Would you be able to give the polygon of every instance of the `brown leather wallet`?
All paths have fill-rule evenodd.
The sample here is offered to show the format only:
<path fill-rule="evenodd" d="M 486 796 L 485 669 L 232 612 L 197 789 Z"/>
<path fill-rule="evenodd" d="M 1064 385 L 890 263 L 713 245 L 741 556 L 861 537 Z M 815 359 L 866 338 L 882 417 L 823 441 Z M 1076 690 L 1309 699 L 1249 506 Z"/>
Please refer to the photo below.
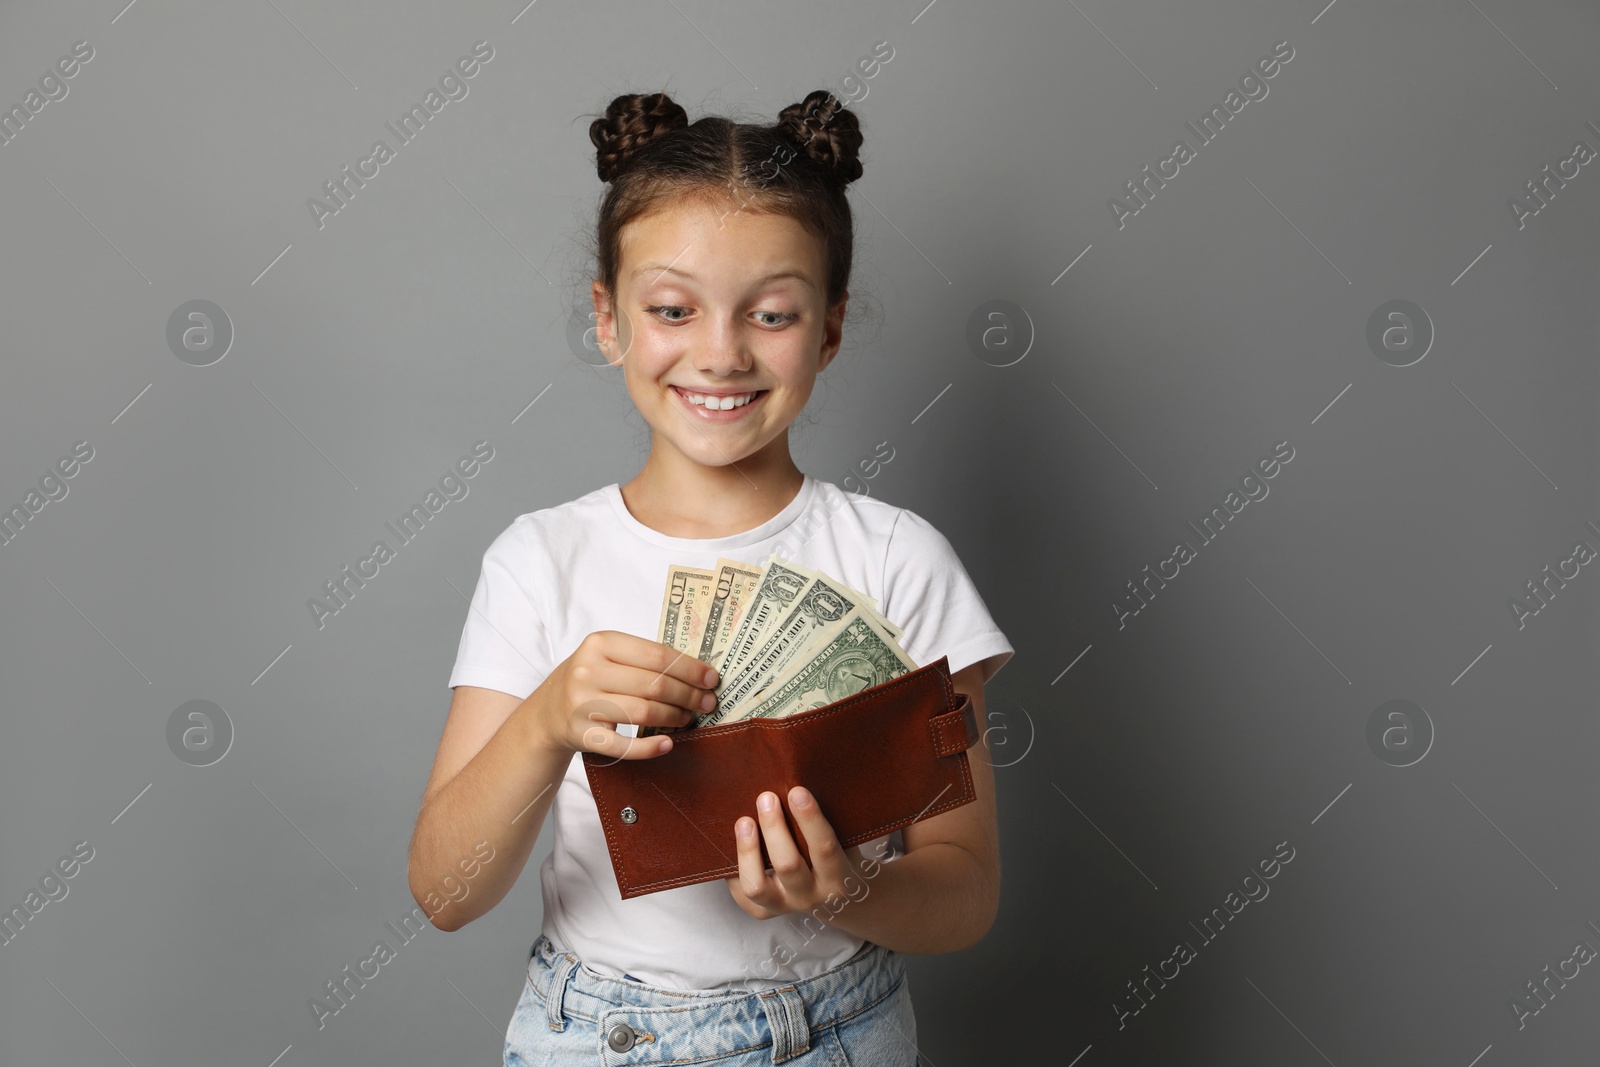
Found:
<path fill-rule="evenodd" d="M 624 760 L 584 751 L 585 770 L 601 819 L 620 893 L 624 899 L 738 874 L 734 824 L 741 815 L 757 817 L 756 798 L 762 791 L 776 792 L 791 836 L 809 864 L 808 843 L 788 809 L 787 790 L 801 784 L 810 792 L 846 849 L 976 799 L 966 752 L 980 738 L 971 696 L 953 690 L 946 656 L 938 660 L 824 706 L 785 717 L 744 720 L 674 732 L 672 752 L 644 759 Z M 762 838 L 763 865 L 771 865 Z"/>

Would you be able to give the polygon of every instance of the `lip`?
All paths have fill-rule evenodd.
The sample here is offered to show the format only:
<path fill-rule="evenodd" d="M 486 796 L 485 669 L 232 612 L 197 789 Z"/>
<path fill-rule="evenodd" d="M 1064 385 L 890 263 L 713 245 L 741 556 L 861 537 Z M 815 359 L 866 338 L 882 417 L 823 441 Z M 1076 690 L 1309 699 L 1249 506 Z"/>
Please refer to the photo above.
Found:
<path fill-rule="evenodd" d="M 741 406 L 727 410 L 710 410 L 687 400 L 683 393 L 687 390 L 672 384 L 669 388 L 683 407 L 702 420 L 716 422 L 728 422 L 737 421 L 762 403 L 771 390 L 710 390 L 692 389 L 686 391 L 709 395 L 720 396 L 739 395 L 749 392 L 755 392 L 759 394 L 755 399 Z"/>
<path fill-rule="evenodd" d="M 671 387 L 686 392 L 690 392 L 705 395 L 723 396 L 738 395 L 754 392 L 759 392 L 763 390 L 719 388 L 685 387 L 674 384 Z"/>

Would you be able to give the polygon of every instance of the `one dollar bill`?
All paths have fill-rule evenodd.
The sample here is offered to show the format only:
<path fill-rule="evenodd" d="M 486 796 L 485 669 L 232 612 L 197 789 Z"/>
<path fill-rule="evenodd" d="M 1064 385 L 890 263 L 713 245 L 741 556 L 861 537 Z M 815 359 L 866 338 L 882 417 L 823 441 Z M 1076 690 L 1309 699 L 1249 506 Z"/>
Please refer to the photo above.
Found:
<path fill-rule="evenodd" d="M 909 672 L 916 666 L 885 629 L 870 616 L 856 610 L 844 620 L 842 626 L 820 647 L 808 653 L 804 662 L 768 687 L 760 700 L 731 716 L 731 721 L 756 718 L 778 718 L 818 708 Z"/>
<path fill-rule="evenodd" d="M 697 712 L 684 730 L 757 717 L 782 717 L 821 706 L 914 669 L 916 665 L 898 642 L 903 632 L 877 610 L 877 600 L 825 574 L 772 554 L 761 567 L 720 557 L 712 568 L 670 565 L 660 613 L 659 641 L 718 668 L 717 705 L 712 712 Z M 672 731 L 671 727 L 640 727 L 639 737 Z"/>

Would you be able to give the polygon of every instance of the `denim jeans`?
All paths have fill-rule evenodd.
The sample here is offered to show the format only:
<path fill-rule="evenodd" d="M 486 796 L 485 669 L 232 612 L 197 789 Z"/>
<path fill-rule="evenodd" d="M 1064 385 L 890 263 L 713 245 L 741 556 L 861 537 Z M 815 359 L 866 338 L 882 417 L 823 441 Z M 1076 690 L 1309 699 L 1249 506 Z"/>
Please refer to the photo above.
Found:
<path fill-rule="evenodd" d="M 869 941 L 848 961 L 812 978 L 756 991 L 671 989 L 599 974 L 572 953 L 558 952 L 542 933 L 534 944 L 525 986 L 506 1033 L 503 1067 L 616 1067 L 639 1064 L 714 1064 L 737 1067 L 789 1064 L 793 1067 L 923 1067 L 916 1046 L 915 1021 L 904 966 L 897 953 Z"/>

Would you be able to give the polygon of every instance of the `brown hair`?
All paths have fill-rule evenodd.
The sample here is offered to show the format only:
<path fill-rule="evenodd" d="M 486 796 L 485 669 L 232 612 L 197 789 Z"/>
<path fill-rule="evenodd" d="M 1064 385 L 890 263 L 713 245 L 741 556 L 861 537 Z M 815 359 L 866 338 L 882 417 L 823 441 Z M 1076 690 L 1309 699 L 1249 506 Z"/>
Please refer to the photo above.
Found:
<path fill-rule="evenodd" d="M 590 126 L 599 177 L 610 186 L 599 205 L 596 229 L 597 278 L 614 297 L 621 255 L 621 233 L 628 223 L 674 202 L 714 202 L 725 197 L 739 202 L 739 209 L 790 216 L 825 243 L 826 308 L 833 309 L 848 288 L 853 254 L 853 218 L 844 187 L 863 173 L 858 153 L 863 140 L 858 119 L 829 92 L 820 89 L 781 111 L 775 125 L 737 122 L 721 116 L 705 116 L 690 124 L 685 110 L 664 93 L 619 95 Z"/>

